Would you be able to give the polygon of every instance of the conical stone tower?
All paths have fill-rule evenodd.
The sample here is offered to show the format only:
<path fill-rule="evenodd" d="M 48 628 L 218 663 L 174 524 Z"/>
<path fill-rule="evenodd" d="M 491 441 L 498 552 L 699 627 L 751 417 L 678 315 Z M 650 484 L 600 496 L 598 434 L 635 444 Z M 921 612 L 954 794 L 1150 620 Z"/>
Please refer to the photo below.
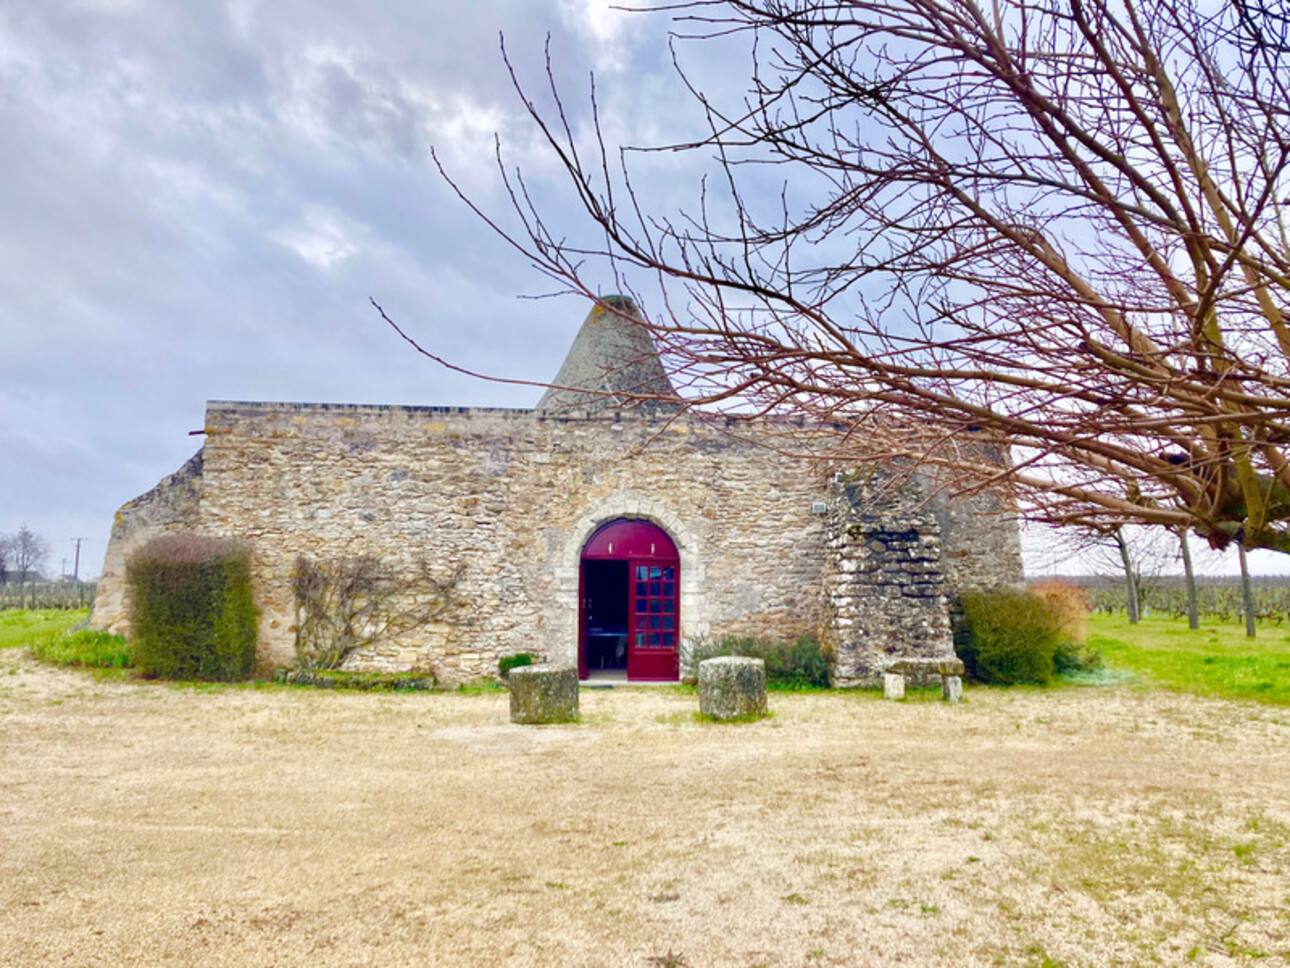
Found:
<path fill-rule="evenodd" d="M 539 401 L 534 413 L 545 416 L 597 416 L 619 411 L 632 411 L 651 416 L 675 413 L 682 407 L 659 358 L 657 350 L 634 302 L 625 296 L 608 296 L 597 302 L 586 317 L 551 387 Z"/>

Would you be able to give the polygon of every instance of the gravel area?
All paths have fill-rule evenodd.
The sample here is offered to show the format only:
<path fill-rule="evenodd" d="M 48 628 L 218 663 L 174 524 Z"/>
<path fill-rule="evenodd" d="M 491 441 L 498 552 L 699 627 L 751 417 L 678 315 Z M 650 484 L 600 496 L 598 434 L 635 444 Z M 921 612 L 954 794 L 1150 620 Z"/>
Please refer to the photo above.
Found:
<path fill-rule="evenodd" d="M 867 694 L 770 695 L 771 719 L 729 726 L 696 721 L 697 697 L 666 688 L 583 690 L 581 724 L 552 727 L 511 726 L 505 695 L 345 694 L 311 689 L 194 687 L 108 680 L 36 664 L 19 649 L 0 650 L 0 966 L 679 966 L 955 965 L 1277 965 L 1290 963 L 1290 709 L 1188 698 L 1123 686 L 1045 691 L 969 689 L 961 706 L 920 695 L 898 704 Z"/>

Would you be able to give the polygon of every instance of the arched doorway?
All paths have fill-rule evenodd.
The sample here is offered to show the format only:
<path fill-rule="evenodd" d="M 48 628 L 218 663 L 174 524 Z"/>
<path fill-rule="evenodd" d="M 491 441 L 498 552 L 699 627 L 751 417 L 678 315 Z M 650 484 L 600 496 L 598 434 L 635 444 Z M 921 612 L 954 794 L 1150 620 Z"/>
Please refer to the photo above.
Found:
<path fill-rule="evenodd" d="M 596 530 L 583 547 L 580 570 L 579 665 L 581 677 L 600 672 L 625 672 L 629 681 L 676 681 L 679 677 L 679 554 L 673 541 L 662 528 L 646 520 L 622 518 L 606 523 Z"/>

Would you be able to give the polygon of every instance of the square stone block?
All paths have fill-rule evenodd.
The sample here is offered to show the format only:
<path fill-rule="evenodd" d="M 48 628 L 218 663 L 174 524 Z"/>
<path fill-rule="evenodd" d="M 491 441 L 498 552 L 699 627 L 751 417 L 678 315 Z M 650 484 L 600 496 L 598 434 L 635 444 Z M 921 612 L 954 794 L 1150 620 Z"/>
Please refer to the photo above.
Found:
<path fill-rule="evenodd" d="M 703 715 L 722 720 L 757 718 L 767 715 L 767 700 L 765 666 L 763 660 L 747 657 L 725 656 L 705 660 L 700 663 L 698 676 L 700 711 Z"/>
<path fill-rule="evenodd" d="M 579 717 L 579 687 L 577 668 L 539 664 L 512 668 L 507 678 L 510 691 L 510 718 L 514 724 L 549 724 L 575 722 Z"/>
<path fill-rule="evenodd" d="M 962 679 L 958 676 L 945 675 L 942 681 L 942 697 L 944 701 L 956 703 L 961 701 L 962 697 Z"/>

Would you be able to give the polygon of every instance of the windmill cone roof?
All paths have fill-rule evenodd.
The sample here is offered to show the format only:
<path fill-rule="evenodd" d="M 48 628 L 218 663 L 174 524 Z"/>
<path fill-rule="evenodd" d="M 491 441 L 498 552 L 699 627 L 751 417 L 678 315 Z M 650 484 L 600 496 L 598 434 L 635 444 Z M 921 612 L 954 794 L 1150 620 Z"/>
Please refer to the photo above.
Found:
<path fill-rule="evenodd" d="M 572 413 L 596 415 L 623 410 L 633 410 L 652 415 L 674 412 L 680 408 L 673 386 L 665 371 L 652 338 L 634 302 L 624 296 L 609 296 L 597 302 L 586 317 L 553 383 L 538 403 L 535 412 L 544 415 L 567 415 Z"/>

